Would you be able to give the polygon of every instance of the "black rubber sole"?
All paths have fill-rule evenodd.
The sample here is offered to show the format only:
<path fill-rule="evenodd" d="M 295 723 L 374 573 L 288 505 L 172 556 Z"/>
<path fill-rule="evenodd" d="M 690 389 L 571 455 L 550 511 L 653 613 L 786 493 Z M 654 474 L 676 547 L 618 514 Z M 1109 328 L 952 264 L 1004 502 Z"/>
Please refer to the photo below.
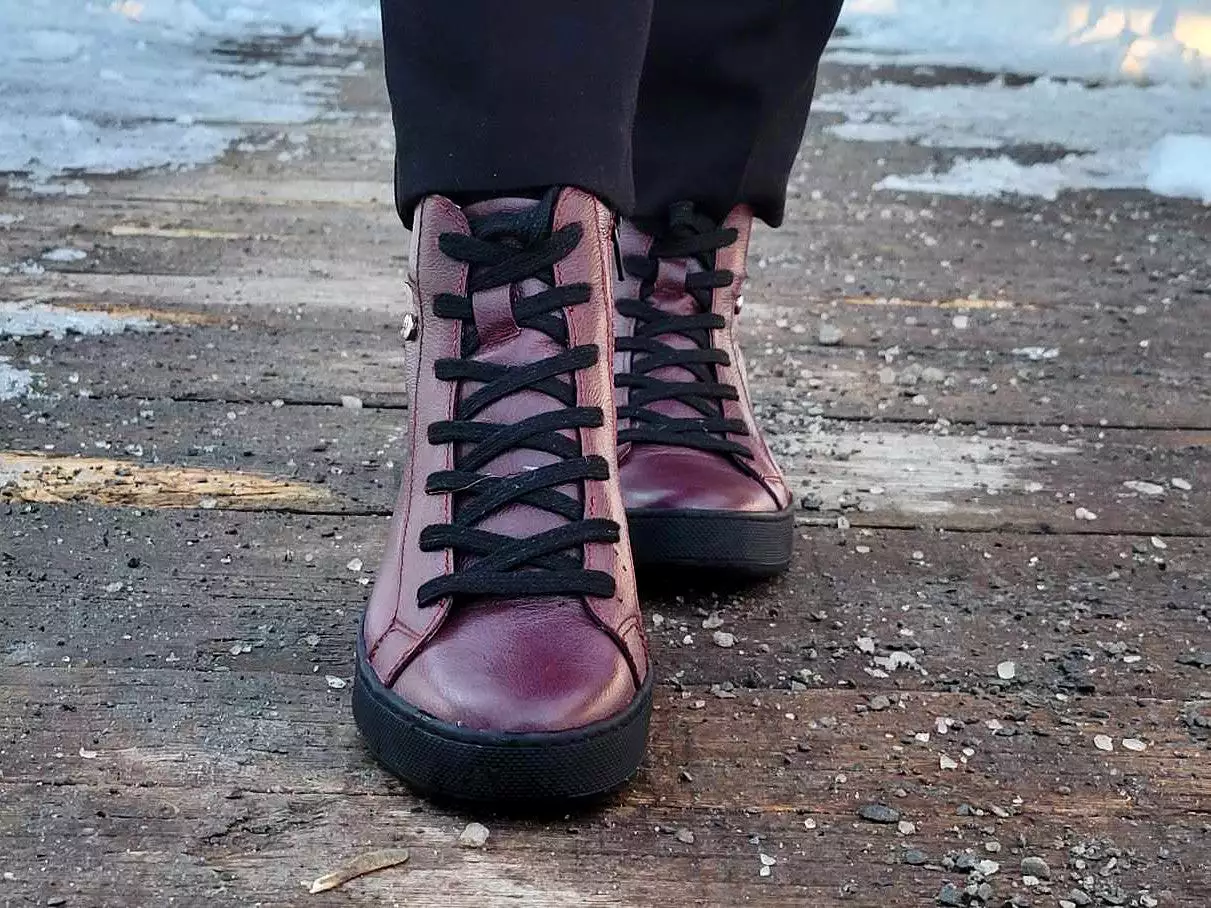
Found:
<path fill-rule="evenodd" d="M 564 732 L 511 734 L 477 731 L 446 723 L 409 705 L 383 684 L 369 664 L 360 635 L 353 693 L 353 710 L 356 723 L 373 754 L 383 766 L 419 792 L 432 797 L 487 803 L 537 803 L 586 799 L 601 796 L 628 781 L 638 769 L 645 751 L 652 700 L 652 673 L 625 712 L 609 720 Z"/>
<path fill-rule="evenodd" d="M 627 511 L 633 557 L 637 568 L 668 567 L 721 572 L 755 578 L 774 576 L 788 569 L 792 555 L 794 538 L 794 510 L 788 508 L 780 512 L 761 513 L 682 509 L 636 509 Z"/>

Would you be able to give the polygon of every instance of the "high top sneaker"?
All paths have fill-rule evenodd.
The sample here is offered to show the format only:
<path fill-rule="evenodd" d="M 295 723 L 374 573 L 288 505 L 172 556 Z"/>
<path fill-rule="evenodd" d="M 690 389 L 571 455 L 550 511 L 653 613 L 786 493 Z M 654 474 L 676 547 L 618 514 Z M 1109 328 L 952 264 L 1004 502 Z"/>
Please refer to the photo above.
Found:
<path fill-rule="evenodd" d="M 354 695 L 354 716 L 372 751 L 385 766 L 423 792 L 471 800 L 563 799 L 595 795 L 617 786 L 634 774 L 643 754 L 653 691 L 618 478 L 612 398 L 611 215 L 600 202 L 579 190 L 552 190 L 542 199 L 497 199 L 460 208 L 446 198 L 429 196 L 419 209 L 413 239 L 411 285 L 416 311 L 407 315 L 410 455 L 382 563 L 360 633 Z"/>
<path fill-rule="evenodd" d="M 748 208 L 735 208 L 721 225 L 683 203 L 674 205 L 662 222 L 620 223 L 619 242 L 625 279 L 617 286 L 615 380 L 619 427 L 619 463 L 633 550 L 637 566 L 674 566 L 758 577 L 776 574 L 788 568 L 793 545 L 794 521 L 789 490 L 755 422 L 736 332 L 752 218 Z"/>

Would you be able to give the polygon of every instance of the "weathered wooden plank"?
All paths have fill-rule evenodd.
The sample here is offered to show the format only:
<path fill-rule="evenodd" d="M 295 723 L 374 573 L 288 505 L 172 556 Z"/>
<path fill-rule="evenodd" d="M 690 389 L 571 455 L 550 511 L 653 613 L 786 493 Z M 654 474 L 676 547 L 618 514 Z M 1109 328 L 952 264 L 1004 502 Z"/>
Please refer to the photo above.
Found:
<path fill-rule="evenodd" d="M 1014 863 L 1026 854 L 1045 857 L 1057 871 L 1080 858 L 1067 850 L 1097 841 L 1100 849 L 1130 849 L 1131 859 L 1098 881 L 1102 887 L 1130 885 L 1197 898 L 1209 882 L 1206 865 L 1171 866 L 1160 854 L 1196 856 L 1182 840 L 1201 824 L 1211 780 L 1196 758 L 1201 751 L 1176 704 L 1100 700 L 1055 711 L 950 695 L 903 696 L 891 710 L 871 712 L 853 693 L 811 692 L 755 703 L 714 701 L 699 711 L 682 699 L 662 697 L 654 722 L 652 753 L 636 782 L 602 814 L 568 818 L 561 827 L 505 817 L 490 819 L 495 835 L 485 860 L 503 860 L 540 885 L 554 896 L 602 873 L 618 887 L 613 904 L 641 904 L 641 893 L 657 893 L 670 904 L 699 904 L 702 892 L 678 896 L 690 879 L 707 886 L 708 904 L 733 903 L 749 890 L 764 852 L 776 857 L 768 904 L 834 897 L 849 879 L 876 893 L 891 885 L 909 889 L 859 904 L 918 904 L 936 894 L 944 879 L 965 876 L 904 863 L 911 848 L 933 864 L 968 849 L 1004 865 L 1006 874 L 991 881 L 1004 897 L 1021 883 Z M 169 688 L 147 673 L 48 670 L 19 692 L 36 725 L 12 744 L 5 827 L 18 862 L 45 842 L 65 841 L 103 867 L 119 851 L 151 852 L 123 867 L 137 885 L 163 886 L 174 877 L 232 872 L 226 880 L 234 891 L 290 903 L 290 883 L 318 875 L 341 855 L 387 843 L 412 846 L 415 860 L 391 880 L 393 893 L 428 884 L 428 873 L 473 859 L 452 842 L 463 821 L 446 810 L 425 809 L 370 764 L 349 722 L 344 695 L 300 690 L 283 677 L 211 673 Z M 871 802 L 893 807 L 912 827 L 884 827 L 859 820 L 855 811 Z M 948 734 L 922 744 L 912 736 L 930 731 L 940 716 L 955 721 Z M 1147 750 L 1139 756 L 1117 744 L 1124 733 L 1146 738 Z M 987 726 L 997 715 L 1023 731 L 1008 739 Z M 1106 731 L 1116 735 L 1113 755 L 1094 749 L 1092 737 Z M 951 750 L 962 763 L 954 770 L 939 769 L 939 754 Z M 486 887 L 487 904 L 501 904 L 510 893 Z M 383 895 L 386 878 L 370 882 L 367 892 Z M 671 838 L 677 828 L 693 832 L 692 843 Z M 986 841 L 999 841 L 1002 852 L 987 851 Z M 1089 708 L 1114 718 L 1092 719 Z"/>
<path fill-rule="evenodd" d="M 777 582 L 730 589 L 644 582 L 642 592 L 660 677 L 718 689 L 713 697 L 746 696 L 749 691 L 845 685 L 864 691 L 925 690 L 993 690 L 1024 685 L 1046 696 L 1096 692 L 1177 699 L 1203 684 L 1201 670 L 1177 659 L 1204 648 L 1208 634 L 1208 539 L 1170 537 L 1161 551 L 1146 539 L 850 530 L 803 528 L 792 573 Z M 9 504 L 0 559 L 9 604 L 0 614 L 7 663 L 33 666 L 63 663 L 132 668 L 173 665 L 182 670 L 290 672 L 321 685 L 326 674 L 348 677 L 356 625 L 386 530 L 385 520 L 322 515 L 204 511 L 146 511 Z M 1016 662 L 1017 685 L 999 683 L 995 667 L 1006 660 Z M 716 646 L 714 630 L 734 635 L 732 648 Z"/>
<path fill-rule="evenodd" d="M 946 350 L 915 356 L 916 376 L 912 385 L 886 384 L 880 370 L 892 368 L 860 349 L 825 348 L 752 336 L 748 346 L 756 396 L 771 424 L 784 412 L 788 420 L 812 418 L 816 414 L 845 419 L 933 422 L 939 419 L 980 424 L 1035 424 L 1169 428 L 1208 428 L 1211 421 L 1211 374 L 1178 364 L 1126 368 L 1091 357 L 1077 361 L 1061 359 L 1033 363 L 1012 354 Z M 388 314 L 330 313 L 325 321 L 344 319 L 343 329 L 300 332 L 294 318 L 234 317 L 226 326 L 180 325 L 163 334 L 122 334 L 95 340 L 29 338 L 0 345 L 17 364 L 36 356 L 40 393 L 77 396 L 83 388 L 94 396 L 164 397 L 268 402 L 274 400 L 338 403 L 341 396 L 355 395 L 374 405 L 401 406 L 405 403 L 401 377 L 403 353 L 396 323 Z M 340 297 L 346 303 L 357 290 L 350 285 Z M 907 371 L 903 358 L 894 368 L 898 374 Z M 212 290 L 199 288 L 199 302 Z"/>
<path fill-rule="evenodd" d="M 930 526 L 951 529 L 1001 528 L 1037 532 L 1199 535 L 1210 532 L 1211 489 L 1199 478 L 1208 474 L 1210 432 L 1026 429 L 946 429 L 900 425 L 875 426 L 816 418 L 788 419 L 786 410 L 766 408 L 772 427 L 770 439 L 806 509 L 803 520 L 833 523 L 843 511 L 854 526 Z M 299 510 L 387 514 L 395 502 L 399 463 L 406 458 L 403 412 L 397 409 L 113 398 L 34 398 L 0 406 L 0 434 L 10 452 L 0 451 L 0 469 L 13 482 L 16 466 L 2 464 L 15 448 L 48 456 L 112 457 L 116 466 L 137 464 L 244 473 L 313 484 L 322 496 L 294 502 L 271 500 L 264 506 Z M 22 488 L 12 486 L 0 496 L 49 500 L 40 489 L 72 499 L 71 483 L 47 483 L 28 473 Z M 96 498 L 91 487 L 80 490 L 75 500 L 139 505 L 137 496 Z M 231 506 L 257 507 L 254 501 Z"/>
<path fill-rule="evenodd" d="M 398 491 L 401 462 L 407 457 L 403 411 L 346 407 L 182 402 L 171 400 L 99 400 L 72 398 L 55 401 L 36 399 L 0 406 L 0 435 L 9 450 L 0 449 L 0 498 L 46 501 L 54 497 L 86 503 L 121 504 L 131 507 L 157 507 L 155 486 L 146 487 L 148 498 L 141 501 L 140 493 L 111 478 L 112 494 L 91 484 L 77 488 L 69 479 L 75 457 L 93 461 L 103 457 L 116 465 L 152 469 L 185 468 L 214 474 L 217 479 L 246 475 L 305 484 L 316 494 L 296 501 L 268 500 L 262 507 L 312 512 L 389 514 Z M 231 503 L 221 496 L 213 506 L 258 509 L 256 499 Z M 196 499 L 183 498 L 178 504 L 194 508 L 207 493 L 199 487 Z M 42 478 L 37 471 L 38 467 L 58 466 L 57 474 Z"/>

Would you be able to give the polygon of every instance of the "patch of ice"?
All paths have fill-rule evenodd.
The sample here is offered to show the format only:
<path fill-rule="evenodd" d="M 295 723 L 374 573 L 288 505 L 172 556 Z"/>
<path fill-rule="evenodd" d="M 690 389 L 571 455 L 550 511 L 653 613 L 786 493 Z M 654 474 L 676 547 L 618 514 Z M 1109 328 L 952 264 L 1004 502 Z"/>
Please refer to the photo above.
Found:
<path fill-rule="evenodd" d="M 1079 163 L 1079 158 L 1069 157 L 1058 163 L 1022 165 L 1005 156 L 991 158 L 959 158 L 948 171 L 928 172 L 910 175 L 890 175 L 874 185 L 875 190 L 941 194 L 971 197 L 990 197 L 1013 193 L 1054 200 L 1061 190 L 1088 184 L 1082 179 L 1065 172 L 1066 166 Z"/>
<path fill-rule="evenodd" d="M 1155 144 L 1148 157 L 1146 186 L 1152 192 L 1162 195 L 1200 199 L 1206 204 L 1211 204 L 1211 134 L 1205 135 L 1167 135 Z"/>
<path fill-rule="evenodd" d="M 36 303 L 0 301 L 0 338 L 37 337 L 49 337 L 61 339 L 70 334 L 81 335 L 101 335 L 122 333 L 127 330 L 144 331 L 156 330 L 159 326 L 152 320 L 142 316 L 131 316 L 99 311 L 87 311 Z"/>
<path fill-rule="evenodd" d="M 80 261 L 87 258 L 87 252 L 80 249 L 69 247 L 61 247 L 49 250 L 41 256 L 41 260 L 59 263 L 67 263 Z"/>
<path fill-rule="evenodd" d="M 9 181 L 10 188 L 28 191 L 35 195 L 50 196 L 66 196 L 71 197 L 88 195 L 91 190 L 89 186 L 81 180 L 67 180 L 63 181 L 48 179 L 48 175 L 42 175 L 38 179 L 32 180 L 13 179 Z"/>
<path fill-rule="evenodd" d="M 0 401 L 16 399 L 28 393 L 32 386 L 34 379 L 34 373 L 11 366 L 7 357 L 0 356 Z"/>

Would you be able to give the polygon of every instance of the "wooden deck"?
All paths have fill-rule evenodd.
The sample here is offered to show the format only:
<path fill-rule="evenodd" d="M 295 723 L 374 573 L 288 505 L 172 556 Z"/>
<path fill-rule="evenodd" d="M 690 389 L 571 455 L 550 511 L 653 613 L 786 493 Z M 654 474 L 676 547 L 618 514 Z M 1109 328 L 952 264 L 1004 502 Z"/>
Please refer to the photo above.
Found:
<path fill-rule="evenodd" d="M 344 85 L 345 119 L 314 124 L 300 156 L 279 161 L 282 143 L 193 172 L 90 179 L 84 198 L 0 190 L 0 302 L 28 301 L 135 320 L 126 332 L 89 336 L 0 338 L 0 357 L 32 374 L 33 391 L 0 404 L 0 905 L 802 906 L 1211 905 L 1211 208 L 1132 193 L 1072 194 L 1055 203 L 970 201 L 870 193 L 886 162 L 923 170 L 934 150 L 840 143 L 814 129 L 796 176 L 788 226 L 756 237 L 746 340 L 761 416 L 804 504 L 794 571 L 775 583 L 734 590 L 645 589 L 645 603 L 659 683 L 649 756 L 635 784 L 606 805 L 566 816 L 473 816 L 418 800 L 377 768 L 359 742 L 348 708 L 353 638 L 396 488 L 404 420 L 396 305 L 406 246 L 390 207 L 390 133 L 375 65 Z M 310 896 L 309 881 L 382 848 L 408 848 L 409 861 Z M 491 829 L 482 849 L 457 844 L 471 819 Z M 867 70 L 829 68 L 828 85 L 872 78 Z M 85 249 L 79 262 L 41 261 L 49 248 Z"/>

